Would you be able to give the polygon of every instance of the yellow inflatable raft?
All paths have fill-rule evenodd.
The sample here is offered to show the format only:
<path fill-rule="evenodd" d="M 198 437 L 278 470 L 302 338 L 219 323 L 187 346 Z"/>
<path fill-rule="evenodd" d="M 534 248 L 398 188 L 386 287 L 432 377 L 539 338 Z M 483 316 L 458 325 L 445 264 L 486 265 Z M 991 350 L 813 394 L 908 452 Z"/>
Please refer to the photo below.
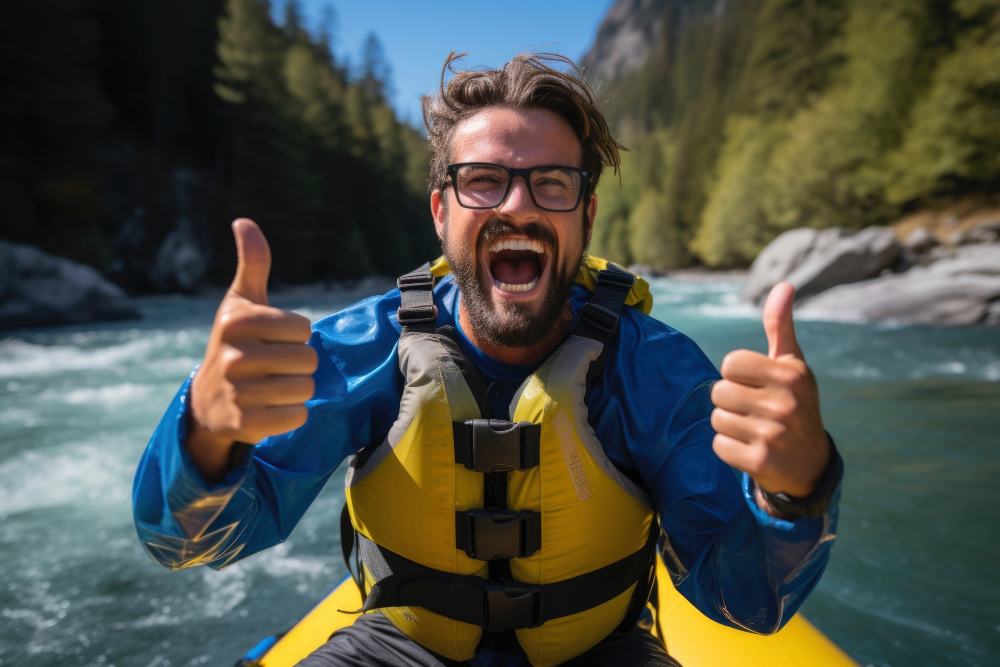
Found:
<path fill-rule="evenodd" d="M 668 652 L 685 667 L 730 667 L 735 664 L 745 667 L 857 667 L 857 663 L 803 617 L 797 614 L 776 636 L 760 636 L 727 628 L 706 618 L 671 586 L 665 568 L 660 564 L 658 573 L 659 607 L 664 622 L 655 625 L 662 627 Z M 325 642 L 334 631 L 353 623 L 358 616 L 340 613 L 337 609 L 359 609 L 362 603 L 356 584 L 348 577 L 294 627 L 276 641 L 272 638 L 263 641 L 242 660 L 241 665 L 266 667 L 291 667 Z"/>

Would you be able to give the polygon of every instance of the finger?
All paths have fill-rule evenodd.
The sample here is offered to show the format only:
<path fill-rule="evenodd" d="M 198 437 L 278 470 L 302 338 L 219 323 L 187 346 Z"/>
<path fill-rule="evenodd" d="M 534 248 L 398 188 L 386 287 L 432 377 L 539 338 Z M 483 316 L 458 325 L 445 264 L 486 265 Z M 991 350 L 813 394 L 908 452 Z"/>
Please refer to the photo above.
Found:
<path fill-rule="evenodd" d="M 712 389 L 711 396 L 712 401 L 715 406 L 738 414 L 751 414 L 757 412 L 761 403 L 766 398 L 765 393 L 762 389 L 724 379 L 715 383 Z"/>
<path fill-rule="evenodd" d="M 241 380 L 234 383 L 241 405 L 247 407 L 262 407 L 281 406 L 302 404 L 311 399 L 315 391 L 315 384 L 313 378 L 308 375 L 278 375 L 268 377 L 264 379 L 251 379 Z"/>
<path fill-rule="evenodd" d="M 240 218 L 233 222 L 232 226 L 237 248 L 238 260 L 237 271 L 229 292 L 237 294 L 257 304 L 268 304 L 267 286 L 271 262 L 271 253 L 265 237 L 255 222 L 246 218 Z"/>
<path fill-rule="evenodd" d="M 307 345 L 290 343 L 258 343 L 244 346 L 242 348 L 232 347 L 229 353 L 227 376 L 233 380 L 264 376 L 295 375 L 310 375 L 315 372 L 318 366 L 318 356 L 314 348 Z"/>
<path fill-rule="evenodd" d="M 246 442 L 258 442 L 266 437 L 285 433 L 304 425 L 308 417 L 308 409 L 303 405 L 294 405 L 270 407 L 254 410 L 245 415 L 241 432 L 246 438 Z"/>
<path fill-rule="evenodd" d="M 766 443 L 771 425 L 769 421 L 758 417 L 742 415 L 719 408 L 715 408 L 711 415 L 711 424 L 717 432 L 748 444 Z"/>
<path fill-rule="evenodd" d="M 736 350 L 726 355 L 720 367 L 720 372 L 724 379 L 753 387 L 764 387 L 772 382 L 771 373 L 773 365 L 777 363 L 764 355 L 750 350 Z"/>
<path fill-rule="evenodd" d="M 763 470 L 767 461 L 767 448 L 761 445 L 752 445 L 721 433 L 717 433 L 713 440 L 713 450 L 722 461 L 729 465 L 753 476 L 759 475 Z"/>
<path fill-rule="evenodd" d="M 804 359 L 796 339 L 792 314 L 795 290 L 790 283 L 782 282 L 773 287 L 764 306 L 763 315 L 763 324 L 768 342 L 768 358 L 775 359 L 790 354 L 799 359 Z"/>
<path fill-rule="evenodd" d="M 248 306 L 239 308 L 239 314 L 230 312 L 223 316 L 224 328 L 224 336 L 226 340 L 251 339 L 266 342 L 304 343 L 311 337 L 311 325 L 309 319 L 299 314 L 267 306 Z"/>

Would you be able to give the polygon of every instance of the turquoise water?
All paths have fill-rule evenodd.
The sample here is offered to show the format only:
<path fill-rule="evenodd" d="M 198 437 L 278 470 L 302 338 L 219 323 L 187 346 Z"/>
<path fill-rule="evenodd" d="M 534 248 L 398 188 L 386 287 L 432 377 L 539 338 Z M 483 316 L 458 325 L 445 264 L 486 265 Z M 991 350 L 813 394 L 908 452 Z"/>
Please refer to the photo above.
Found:
<path fill-rule="evenodd" d="M 337 523 L 343 496 L 341 476 L 337 474 L 287 542 L 221 572 L 199 569 L 170 573 L 151 562 L 137 542 L 130 515 L 131 478 L 146 441 L 171 397 L 202 354 L 215 305 L 211 299 L 153 299 L 141 303 L 147 319 L 135 323 L 13 332 L 0 349 L 0 665 L 69 665 L 163 667 L 206 664 L 228 667 L 261 637 L 288 628 L 343 576 Z M 899 328 L 800 322 L 799 340 L 821 384 L 824 416 L 848 466 L 838 541 L 829 570 L 802 611 L 864 666 L 1000 664 L 1000 334 L 996 330 Z M 730 349 L 766 347 L 757 313 L 737 302 L 738 283 L 654 281 L 655 315 L 694 338 L 717 364 Z M 316 319 L 351 302 L 346 296 L 277 302 Z"/>

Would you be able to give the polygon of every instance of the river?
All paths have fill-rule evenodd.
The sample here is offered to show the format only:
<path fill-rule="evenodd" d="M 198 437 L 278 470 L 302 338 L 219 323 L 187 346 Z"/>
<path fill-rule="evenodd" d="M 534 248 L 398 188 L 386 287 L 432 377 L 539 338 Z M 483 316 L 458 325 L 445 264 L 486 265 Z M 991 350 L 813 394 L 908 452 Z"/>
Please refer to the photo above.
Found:
<path fill-rule="evenodd" d="M 263 636 L 286 629 L 346 574 L 340 556 L 338 520 L 343 500 L 342 474 L 336 475 L 287 542 L 219 573 L 203 568 L 171 573 L 152 563 L 137 541 L 130 510 L 132 476 L 146 442 L 173 394 L 202 354 L 217 300 L 173 297 L 141 300 L 144 321 L 11 332 L 0 349 L 0 665 L 25 667 L 66 665 L 164 667 L 207 664 L 228 667 Z M 995 330 L 870 326 L 798 322 L 799 340 L 820 383 L 824 418 L 847 462 L 839 534 L 830 566 L 802 612 L 864 666 L 1000 665 L 1000 334 Z M 757 312 L 738 303 L 739 283 L 653 279 L 654 315 L 695 339 L 717 365 L 732 348 L 767 349 Z M 275 303 L 316 319 L 349 303 L 357 293 L 335 293 L 320 297 L 288 297 Z"/>

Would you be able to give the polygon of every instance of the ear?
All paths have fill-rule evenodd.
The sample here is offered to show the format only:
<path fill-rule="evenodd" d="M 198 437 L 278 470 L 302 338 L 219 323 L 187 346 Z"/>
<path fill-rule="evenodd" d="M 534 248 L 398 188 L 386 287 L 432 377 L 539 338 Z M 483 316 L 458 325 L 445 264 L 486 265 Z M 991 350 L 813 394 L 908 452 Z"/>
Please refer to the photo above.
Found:
<path fill-rule="evenodd" d="M 447 214 L 445 196 L 439 188 L 431 192 L 430 203 L 431 211 L 435 226 L 435 230 L 439 239 L 443 244 L 444 238 L 444 223 Z"/>
<path fill-rule="evenodd" d="M 592 193 L 587 200 L 587 204 L 584 210 L 584 233 L 585 247 L 589 247 L 589 243 L 591 238 L 594 223 L 596 216 L 598 201 L 596 193 Z"/>

